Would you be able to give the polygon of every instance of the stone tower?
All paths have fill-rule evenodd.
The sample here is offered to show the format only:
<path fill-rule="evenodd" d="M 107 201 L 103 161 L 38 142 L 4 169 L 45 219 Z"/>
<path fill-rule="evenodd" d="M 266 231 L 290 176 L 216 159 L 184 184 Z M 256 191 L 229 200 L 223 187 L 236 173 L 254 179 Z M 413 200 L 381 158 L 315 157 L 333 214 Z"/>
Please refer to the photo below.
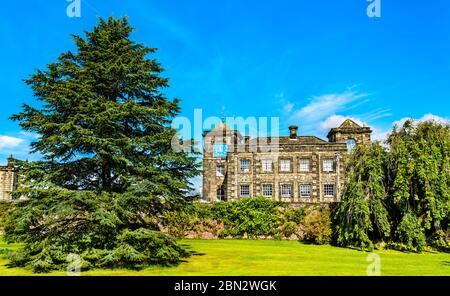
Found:
<path fill-rule="evenodd" d="M 237 131 L 232 129 L 222 121 L 221 123 L 211 130 L 203 133 L 204 142 L 203 153 L 203 199 L 208 201 L 225 200 L 227 195 L 227 177 L 229 168 L 228 165 L 228 159 L 242 141 L 242 135 Z"/>
<path fill-rule="evenodd" d="M 369 127 L 365 126 L 361 126 L 357 124 L 357 123 L 350 119 L 346 119 L 339 127 L 331 129 L 327 136 L 329 142 L 336 143 L 346 143 L 348 150 L 351 150 L 355 144 L 363 144 L 371 142 L 371 135 L 372 131 Z"/>

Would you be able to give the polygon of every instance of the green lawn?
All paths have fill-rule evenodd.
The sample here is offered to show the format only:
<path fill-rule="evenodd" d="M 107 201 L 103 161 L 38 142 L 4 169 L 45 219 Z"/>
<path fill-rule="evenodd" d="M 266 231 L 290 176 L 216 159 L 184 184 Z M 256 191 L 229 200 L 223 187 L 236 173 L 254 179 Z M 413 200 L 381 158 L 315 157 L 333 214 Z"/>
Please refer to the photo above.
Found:
<path fill-rule="evenodd" d="M 178 266 L 169 268 L 153 267 L 140 271 L 118 270 L 95 270 L 82 273 L 84 275 L 366 275 L 366 267 L 371 263 L 366 260 L 368 253 L 350 249 L 327 246 L 308 245 L 293 241 L 259 240 L 182 240 L 183 244 L 189 245 L 198 254 L 189 258 Z M 450 254 L 444 253 L 432 253 L 412 254 L 387 250 L 375 252 L 381 256 L 381 275 L 450 275 Z M 6 268 L 7 260 L 0 257 L 0 275 L 33 275 L 32 271 L 16 268 Z M 0 240 L 0 248 L 16 248 L 18 245 L 8 245 Z M 55 272 L 50 275 L 65 275 L 65 272 Z"/>

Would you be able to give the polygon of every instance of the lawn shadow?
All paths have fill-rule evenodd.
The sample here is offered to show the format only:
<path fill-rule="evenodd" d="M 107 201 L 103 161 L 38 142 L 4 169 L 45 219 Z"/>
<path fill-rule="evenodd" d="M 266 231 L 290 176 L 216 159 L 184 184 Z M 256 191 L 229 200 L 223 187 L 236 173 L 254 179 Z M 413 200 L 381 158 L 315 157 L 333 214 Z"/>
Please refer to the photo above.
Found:
<path fill-rule="evenodd" d="M 201 253 L 195 250 L 193 250 L 193 247 L 191 245 L 187 244 L 178 244 L 181 246 L 186 249 L 187 253 L 188 253 L 188 257 L 193 256 L 202 256 L 206 255 L 205 253 Z M 182 262 L 185 262 L 185 260 L 182 260 Z"/>
<path fill-rule="evenodd" d="M 442 264 L 446 266 L 450 266 L 450 261 L 443 261 Z"/>

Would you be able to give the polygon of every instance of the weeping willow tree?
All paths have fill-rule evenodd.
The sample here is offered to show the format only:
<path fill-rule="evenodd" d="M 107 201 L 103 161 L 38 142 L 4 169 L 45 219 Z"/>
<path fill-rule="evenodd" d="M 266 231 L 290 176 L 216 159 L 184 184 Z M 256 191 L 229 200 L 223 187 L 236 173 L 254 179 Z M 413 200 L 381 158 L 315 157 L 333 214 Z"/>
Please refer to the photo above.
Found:
<path fill-rule="evenodd" d="M 375 242 L 388 239 L 389 245 L 395 248 L 410 251 L 422 251 L 427 245 L 443 250 L 450 250 L 450 126 L 444 123 L 429 121 L 422 122 L 407 120 L 403 125 L 394 127 L 387 141 L 386 149 L 376 143 L 366 146 L 359 146 L 349 157 L 346 173 L 346 185 L 341 197 L 342 201 L 338 206 L 334 214 L 335 238 L 338 245 L 345 246 L 355 246 L 369 250 Z"/>
<path fill-rule="evenodd" d="M 407 249 L 416 250 L 422 250 L 425 246 L 427 237 L 430 244 L 439 246 L 446 247 L 445 229 L 448 230 L 450 206 L 450 125 L 431 121 L 417 122 L 408 119 L 402 126 L 394 128 L 387 142 L 390 148 L 389 159 L 389 199 L 395 231 L 395 237 L 398 242 L 404 244 Z"/>
<path fill-rule="evenodd" d="M 348 157 L 346 169 L 346 184 L 341 197 L 341 202 L 335 211 L 334 217 L 335 231 L 335 238 L 338 245 L 343 246 L 352 246 L 369 250 L 373 249 L 373 242 L 386 239 L 390 234 L 390 225 L 388 219 L 388 212 L 384 203 L 386 198 L 386 180 L 385 176 L 386 160 L 387 155 L 385 149 L 377 143 L 369 145 L 358 145 L 355 149 Z"/>
<path fill-rule="evenodd" d="M 181 204 L 191 190 L 190 178 L 199 173 L 196 157 L 171 149 L 171 141 L 177 131 L 170 127 L 170 120 L 179 113 L 179 102 L 165 97 L 162 90 L 168 86 L 168 79 L 161 76 L 163 70 L 158 61 L 150 56 L 157 50 L 131 40 L 132 29 L 126 18 L 103 20 L 84 36 L 74 36 L 76 51 L 65 52 L 43 70 L 39 70 L 26 81 L 39 102 L 38 107 L 24 105 L 22 112 L 11 117 L 27 131 L 35 133 L 39 136 L 32 144 L 33 151 L 44 155 L 41 161 L 21 163 L 23 181 L 15 196 L 23 196 L 27 199 L 19 202 L 7 220 L 5 228 L 7 241 L 23 242 L 23 247 L 12 254 L 11 265 L 27 267 L 39 272 L 66 268 L 71 253 L 80 256 L 81 268 L 100 267 L 123 267 L 138 268 L 153 264 L 175 264 L 189 253 L 172 238 L 159 232 L 151 218 L 162 213 L 163 209 Z"/>

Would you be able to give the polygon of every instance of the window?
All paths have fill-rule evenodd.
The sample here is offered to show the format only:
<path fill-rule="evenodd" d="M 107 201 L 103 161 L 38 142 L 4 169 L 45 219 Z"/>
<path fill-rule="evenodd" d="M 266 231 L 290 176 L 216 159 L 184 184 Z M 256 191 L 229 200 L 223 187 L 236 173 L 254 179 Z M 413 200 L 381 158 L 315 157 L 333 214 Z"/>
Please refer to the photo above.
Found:
<path fill-rule="evenodd" d="M 310 197 L 311 195 L 311 185 L 309 184 L 301 184 L 300 187 L 300 197 Z"/>
<path fill-rule="evenodd" d="M 334 188 L 334 184 L 324 184 L 324 196 L 327 197 L 334 197 L 335 195 Z"/>
<path fill-rule="evenodd" d="M 263 159 L 261 160 L 262 166 L 262 172 L 271 172 L 272 170 L 272 159 Z"/>
<path fill-rule="evenodd" d="M 224 177 L 223 176 L 225 175 L 225 166 L 223 165 L 217 165 L 216 170 L 216 176 Z"/>
<path fill-rule="evenodd" d="M 292 197 L 292 185 L 290 184 L 281 184 L 281 197 L 284 198 L 288 198 Z"/>
<path fill-rule="evenodd" d="M 213 149 L 213 157 L 218 158 L 226 158 L 228 150 L 228 148 L 227 144 L 221 143 L 219 144 L 214 144 Z"/>
<path fill-rule="evenodd" d="M 356 144 L 356 140 L 351 138 L 347 140 L 347 148 L 348 152 L 354 151 L 352 150 L 354 149 Z"/>
<path fill-rule="evenodd" d="M 309 172 L 310 170 L 310 159 L 300 159 L 300 172 Z"/>
<path fill-rule="evenodd" d="M 323 171 L 327 172 L 331 172 L 333 171 L 334 161 L 331 159 L 327 159 L 323 160 Z"/>
<path fill-rule="evenodd" d="M 280 162 L 280 171 L 283 172 L 290 172 L 291 170 L 291 160 L 287 159 L 281 159 Z"/>
<path fill-rule="evenodd" d="M 272 184 L 262 184 L 262 195 L 265 197 L 272 197 L 273 195 L 273 189 Z"/>
<path fill-rule="evenodd" d="M 225 196 L 225 191 L 223 186 L 220 186 L 217 190 L 217 200 L 224 200 Z"/>
<path fill-rule="evenodd" d="M 250 170 L 250 160 L 246 159 L 241 159 L 240 162 L 240 171 L 243 172 L 249 172 Z"/>
<path fill-rule="evenodd" d="M 250 185 L 241 185 L 240 188 L 240 197 L 249 197 L 250 195 Z"/>

